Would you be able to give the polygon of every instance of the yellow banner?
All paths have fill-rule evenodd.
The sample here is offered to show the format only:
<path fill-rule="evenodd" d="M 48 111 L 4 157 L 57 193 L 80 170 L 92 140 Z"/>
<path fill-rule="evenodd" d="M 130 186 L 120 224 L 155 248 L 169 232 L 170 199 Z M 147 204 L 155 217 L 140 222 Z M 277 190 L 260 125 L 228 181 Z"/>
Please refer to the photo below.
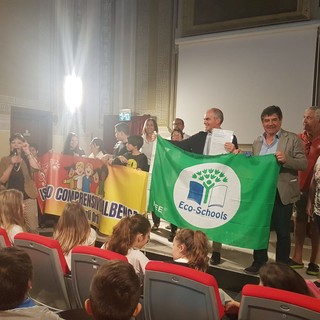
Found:
<path fill-rule="evenodd" d="M 108 235 L 112 233 L 112 230 L 115 224 L 124 216 L 140 213 L 146 213 L 146 190 L 148 178 L 148 173 L 127 167 L 121 166 L 109 166 L 109 175 L 105 182 L 105 200 L 107 204 L 107 210 L 102 214 L 100 222 L 99 230 L 103 233 Z"/>

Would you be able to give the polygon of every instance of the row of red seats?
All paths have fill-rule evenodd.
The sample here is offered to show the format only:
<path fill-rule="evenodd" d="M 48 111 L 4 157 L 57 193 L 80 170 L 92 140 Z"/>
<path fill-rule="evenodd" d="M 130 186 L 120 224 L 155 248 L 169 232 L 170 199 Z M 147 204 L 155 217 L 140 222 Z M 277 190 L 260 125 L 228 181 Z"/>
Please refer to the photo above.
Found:
<path fill-rule="evenodd" d="M 78 246 L 72 250 L 72 270 L 70 274 L 58 241 L 44 236 L 27 233 L 20 233 L 15 238 L 14 244 L 27 251 L 33 261 L 34 269 L 33 287 L 30 293 L 31 297 L 40 304 L 44 304 L 53 309 L 63 310 L 79 308 L 83 308 L 83 304 L 89 293 L 90 283 L 99 266 L 109 260 L 117 259 L 127 261 L 126 257 L 110 251 L 94 247 L 84 246 Z M 218 286 L 214 277 L 208 274 L 182 266 L 158 261 L 150 261 L 146 268 L 144 287 L 144 312 L 146 320 L 181 319 L 187 320 L 196 319 L 205 319 L 218 320 L 224 316 L 224 310 L 218 290 Z M 320 306 L 318 299 L 282 290 L 255 285 L 245 285 L 243 289 L 239 319 L 300 319 L 319 320 Z M 0 246 L 2 233 L 0 229 Z"/>

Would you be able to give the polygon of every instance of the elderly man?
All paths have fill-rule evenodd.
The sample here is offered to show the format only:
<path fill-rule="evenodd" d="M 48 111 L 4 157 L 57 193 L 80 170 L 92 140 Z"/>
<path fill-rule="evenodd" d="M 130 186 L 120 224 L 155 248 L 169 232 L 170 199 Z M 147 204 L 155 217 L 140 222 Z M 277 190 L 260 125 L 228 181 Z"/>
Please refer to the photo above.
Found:
<path fill-rule="evenodd" d="M 303 268 L 304 266 L 302 255 L 304 242 L 306 235 L 306 229 L 308 220 L 308 216 L 306 212 L 306 207 L 309 194 L 310 185 L 313 174 L 313 170 L 316 162 L 320 154 L 320 107 L 310 107 L 305 110 L 303 118 L 303 125 L 304 131 L 298 135 L 302 141 L 308 162 L 307 170 L 298 172 L 301 195 L 300 200 L 295 203 L 295 208 L 296 216 L 294 220 L 295 227 L 294 230 L 294 239 L 295 243 L 294 252 L 289 265 L 293 268 Z M 319 274 L 319 267 L 316 263 L 317 256 L 319 248 L 319 232 L 318 227 L 315 221 L 311 218 L 310 225 L 311 251 L 310 261 L 306 273 L 315 276 Z"/>
<path fill-rule="evenodd" d="M 271 220 L 271 225 L 274 229 L 277 235 L 276 252 L 276 261 L 281 263 L 290 264 L 289 258 L 291 246 L 290 232 L 292 211 L 293 205 L 300 197 L 298 178 L 298 170 L 305 170 L 307 167 L 307 161 L 302 143 L 298 136 L 294 133 L 286 131 L 281 128 L 282 122 L 282 110 L 277 106 L 270 106 L 263 110 L 261 116 L 262 125 L 265 132 L 254 142 L 252 147 L 254 155 L 261 155 L 274 154 L 278 162 L 281 166 L 279 175 L 276 195 Z M 244 271 L 249 274 L 258 274 L 260 267 L 268 261 L 267 248 L 254 251 L 254 260 L 251 266 L 246 268 Z"/>

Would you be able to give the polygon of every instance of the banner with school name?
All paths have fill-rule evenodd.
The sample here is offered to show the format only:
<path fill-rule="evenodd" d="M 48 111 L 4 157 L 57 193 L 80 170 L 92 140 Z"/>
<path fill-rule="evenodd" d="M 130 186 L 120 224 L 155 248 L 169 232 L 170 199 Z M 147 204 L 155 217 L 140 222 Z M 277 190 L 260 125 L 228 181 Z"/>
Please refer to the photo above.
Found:
<path fill-rule="evenodd" d="M 66 204 L 71 201 L 78 201 L 84 206 L 89 222 L 103 233 L 107 235 L 111 234 L 114 226 L 121 218 L 128 215 L 145 213 L 146 209 L 146 190 L 148 173 L 123 166 L 105 164 L 101 160 L 70 156 L 54 153 L 47 153 L 38 159 L 42 169 L 35 175 L 35 179 L 38 190 L 38 201 L 41 212 L 50 214 L 60 216 Z"/>
<path fill-rule="evenodd" d="M 210 239 L 222 243 L 244 248 L 257 249 L 267 248 L 269 239 L 271 215 L 274 203 L 280 167 L 273 155 L 259 156 L 247 156 L 243 154 L 236 155 L 232 154 L 213 156 L 207 156 L 187 152 L 158 136 L 157 143 L 151 165 L 151 178 L 149 190 L 149 197 L 148 210 L 153 211 L 161 218 L 180 227 L 202 230 Z"/>

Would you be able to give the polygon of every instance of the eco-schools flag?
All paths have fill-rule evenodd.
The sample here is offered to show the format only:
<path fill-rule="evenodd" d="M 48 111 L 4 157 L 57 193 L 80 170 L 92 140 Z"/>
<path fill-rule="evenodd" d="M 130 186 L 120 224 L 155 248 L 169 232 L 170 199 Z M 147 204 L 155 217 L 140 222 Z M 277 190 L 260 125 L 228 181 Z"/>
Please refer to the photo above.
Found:
<path fill-rule="evenodd" d="M 153 211 L 161 218 L 178 226 L 201 230 L 206 233 L 209 239 L 226 244 L 245 248 L 258 249 L 267 248 L 269 239 L 271 214 L 273 208 L 280 166 L 276 162 L 274 155 L 248 157 L 242 154 L 236 155 L 232 154 L 215 156 L 207 156 L 186 152 L 158 136 L 155 153 L 151 167 L 152 174 L 149 186 L 149 199 L 148 210 Z"/>

